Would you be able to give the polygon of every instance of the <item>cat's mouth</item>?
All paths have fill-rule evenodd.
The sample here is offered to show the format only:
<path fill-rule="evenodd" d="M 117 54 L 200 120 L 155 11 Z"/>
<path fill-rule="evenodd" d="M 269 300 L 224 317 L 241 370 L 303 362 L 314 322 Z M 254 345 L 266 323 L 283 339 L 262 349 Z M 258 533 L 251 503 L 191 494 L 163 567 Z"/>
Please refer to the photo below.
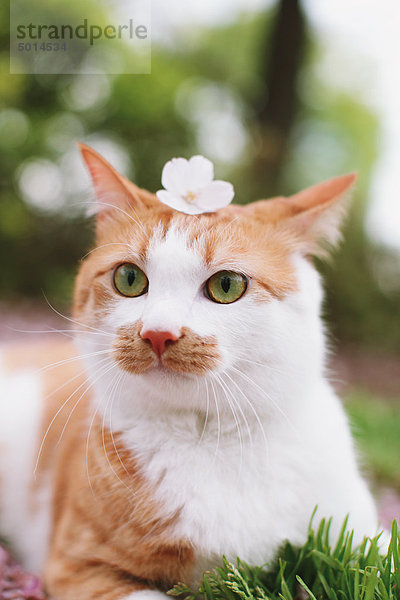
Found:
<path fill-rule="evenodd" d="M 133 374 L 142 374 L 154 369 L 164 372 L 173 372 L 182 374 L 203 376 L 217 367 L 221 360 L 221 356 L 218 348 L 217 339 L 213 336 L 203 337 L 186 327 L 182 329 L 181 335 L 178 339 L 167 345 L 162 355 L 158 355 L 153 349 L 149 341 L 140 337 L 141 322 L 130 325 L 125 325 L 118 330 L 116 339 L 113 345 L 115 359 L 122 369 Z"/>

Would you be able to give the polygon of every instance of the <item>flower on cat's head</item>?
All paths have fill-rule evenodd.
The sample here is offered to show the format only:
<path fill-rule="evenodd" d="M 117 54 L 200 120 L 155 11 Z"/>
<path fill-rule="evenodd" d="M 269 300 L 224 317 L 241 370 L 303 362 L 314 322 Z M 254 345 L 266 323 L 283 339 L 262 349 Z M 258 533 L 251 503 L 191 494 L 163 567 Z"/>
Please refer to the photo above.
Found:
<path fill-rule="evenodd" d="M 188 214 L 199 214 L 209 212 L 214 212 L 220 208 L 227 206 L 232 201 L 234 194 L 234 187 L 228 182 L 214 179 L 214 168 L 212 162 L 200 155 L 196 155 L 187 160 L 183 158 L 174 158 L 166 163 L 163 169 L 161 181 L 164 189 L 156 192 L 158 199 L 163 203 L 178 211 Z"/>

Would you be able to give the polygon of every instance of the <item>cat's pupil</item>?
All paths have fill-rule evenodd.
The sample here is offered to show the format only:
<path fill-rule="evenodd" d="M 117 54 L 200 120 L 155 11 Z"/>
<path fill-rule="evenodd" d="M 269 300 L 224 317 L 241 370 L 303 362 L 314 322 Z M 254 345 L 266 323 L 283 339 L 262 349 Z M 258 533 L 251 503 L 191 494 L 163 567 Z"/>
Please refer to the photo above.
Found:
<path fill-rule="evenodd" d="M 128 273 L 128 283 L 131 287 L 135 280 L 135 273 L 133 270 Z"/>
<path fill-rule="evenodd" d="M 221 278 L 221 286 L 222 290 L 226 293 L 229 291 L 231 282 L 229 277 L 225 276 Z"/>

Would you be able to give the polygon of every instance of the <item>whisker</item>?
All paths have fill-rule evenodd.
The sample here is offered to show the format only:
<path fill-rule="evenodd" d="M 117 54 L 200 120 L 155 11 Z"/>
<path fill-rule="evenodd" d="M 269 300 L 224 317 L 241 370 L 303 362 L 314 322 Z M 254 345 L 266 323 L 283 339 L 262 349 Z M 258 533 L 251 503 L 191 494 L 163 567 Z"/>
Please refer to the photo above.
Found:
<path fill-rule="evenodd" d="M 240 462 L 239 473 L 240 475 L 242 470 L 243 464 L 243 441 L 242 434 L 239 422 L 237 416 L 236 412 L 231 401 L 223 383 L 220 379 L 219 375 L 212 374 L 215 378 L 217 383 L 219 384 L 223 391 L 234 419 L 234 420 L 238 434 L 239 443 L 240 449 Z"/>
<path fill-rule="evenodd" d="M 89 449 L 90 437 L 94 422 L 99 411 L 99 406 L 97 406 L 92 417 L 88 430 L 86 438 L 85 456 L 86 468 L 86 472 L 87 478 L 93 497 L 95 497 L 95 494 L 91 481 L 89 469 Z"/>
<path fill-rule="evenodd" d="M 239 411 L 243 421 L 244 421 L 247 431 L 249 439 L 251 444 L 253 443 L 252 436 L 252 432 L 245 414 L 242 409 L 233 392 L 229 386 L 228 382 L 227 382 L 223 379 L 222 374 L 219 374 L 219 378 L 223 381 L 226 386 L 226 387 L 230 394 L 232 400 Z M 230 380 L 232 381 L 231 377 Z"/>
<path fill-rule="evenodd" d="M 84 255 L 82 257 L 80 260 L 82 261 L 88 256 L 94 252 L 101 249 L 105 247 L 116 245 L 121 246 L 125 246 L 129 248 L 131 248 L 131 247 L 128 243 L 120 242 L 111 242 L 109 243 L 104 244 L 94 247 L 96 248 L 93 248 Z"/>
<path fill-rule="evenodd" d="M 245 357 L 241 357 L 237 360 L 240 361 L 247 362 L 251 364 L 254 364 L 258 366 L 270 366 L 266 363 L 263 363 L 249 359 L 243 358 Z"/>
<path fill-rule="evenodd" d="M 114 397 L 111 404 L 109 415 L 110 416 L 109 421 L 109 426 L 112 442 L 119 461 L 121 465 L 127 474 L 130 475 L 130 474 L 123 461 L 120 456 L 118 449 L 115 442 L 111 418 L 113 406 L 115 398 L 116 397 Z M 125 374 L 126 373 L 122 372 L 121 373 L 118 383 L 119 386 Z M 118 402 L 120 401 L 121 393 L 121 388 L 120 386 L 118 398 Z"/>
<path fill-rule="evenodd" d="M 273 371 L 279 374 L 282 374 L 286 376 L 288 375 L 288 371 L 283 371 L 282 369 L 278 369 L 269 363 L 264 363 L 256 361 L 242 357 L 240 357 L 239 359 L 238 357 L 238 362 L 242 362 L 241 361 L 256 365 L 257 366 L 265 367 L 269 370 Z"/>
<path fill-rule="evenodd" d="M 216 449 L 214 455 L 213 462 L 215 461 L 218 453 L 220 443 L 221 429 L 221 424 L 220 413 L 218 404 L 218 400 L 216 392 L 213 381 L 212 379 L 209 380 L 213 393 L 214 401 L 217 414 L 217 440 Z"/>
<path fill-rule="evenodd" d="M 82 393 L 74 405 L 64 425 L 58 441 L 57 444 L 58 446 L 62 439 L 62 438 L 74 411 L 82 399 L 88 392 L 93 386 L 98 379 L 96 381 L 92 381 L 88 386 Z M 99 376 L 101 377 L 109 371 L 113 369 L 111 367 L 117 366 L 115 364 L 111 364 L 111 365 L 110 369 L 106 370 Z M 104 367 L 108 366 L 105 363 Z"/>
<path fill-rule="evenodd" d="M 120 207 L 113 204 L 96 200 L 97 201 L 76 202 L 69 206 L 79 205 L 83 205 L 87 207 L 88 205 L 92 204 L 96 206 L 100 206 L 109 207 L 113 209 L 113 210 L 117 210 L 129 218 L 133 222 L 140 227 L 143 233 L 148 240 L 149 237 L 147 233 L 144 228 L 143 224 L 139 218 L 136 212 L 132 206 L 132 209 L 135 213 L 136 216 L 139 220 L 139 222 L 131 215 L 125 211 Z"/>
<path fill-rule="evenodd" d="M 90 438 L 94 423 L 97 415 L 100 409 L 100 405 L 97 405 L 91 419 L 87 433 L 86 439 L 85 456 L 86 474 L 89 485 L 93 496 L 95 497 L 95 493 L 92 485 L 89 467 L 89 450 Z M 101 374 L 93 383 L 93 384 L 98 382 L 100 378 L 110 372 L 113 368 L 117 368 L 117 364 L 113 363 L 110 368 Z M 107 386 L 107 390 L 109 389 L 110 385 L 112 385 L 118 377 L 119 373 L 117 372 Z"/>
<path fill-rule="evenodd" d="M 200 445 L 203 439 L 205 433 L 209 415 L 209 402 L 210 404 L 209 395 L 208 383 L 207 379 L 204 380 L 206 391 L 206 396 L 207 400 L 206 409 L 206 413 L 202 430 L 200 437 L 197 444 Z"/>
<path fill-rule="evenodd" d="M 257 412 L 255 408 L 251 402 L 237 383 L 230 376 L 228 372 L 225 372 L 225 374 L 236 387 L 243 397 L 249 406 L 253 413 L 259 426 L 263 436 L 266 453 L 269 454 L 269 448 L 268 441 L 265 429 Z"/>
<path fill-rule="evenodd" d="M 87 376 L 84 381 L 74 390 L 64 402 L 58 410 L 52 419 L 44 435 L 40 446 L 35 464 L 34 471 L 34 475 L 36 475 L 37 469 L 44 445 L 50 430 L 57 417 L 67 404 L 74 394 L 80 390 L 82 386 L 86 384 L 88 380 Z"/>
<path fill-rule="evenodd" d="M 104 332 L 100 330 L 98 331 L 89 331 L 85 330 L 72 329 L 66 331 L 70 331 L 74 334 L 80 334 L 96 336 L 103 336 L 114 337 L 114 334 L 110 332 Z"/>
<path fill-rule="evenodd" d="M 109 458 L 105 442 L 105 421 L 108 407 L 110 406 L 110 420 L 111 418 L 111 408 L 113 403 L 115 390 L 116 390 L 122 378 L 120 373 L 114 380 L 112 387 L 110 391 L 110 396 L 103 414 L 102 427 L 102 444 L 105 457 L 110 468 L 113 474 L 122 485 L 128 490 L 130 494 L 134 497 L 136 496 L 135 492 L 123 481 L 115 470 Z M 118 455 L 119 454 L 114 443 L 114 447 Z M 107 389 L 107 394 L 110 387 L 110 385 Z M 129 474 L 124 465 L 124 467 L 129 476 Z"/>
<path fill-rule="evenodd" d="M 77 336 L 81 334 L 86 336 L 87 334 L 96 335 L 104 335 L 96 332 L 92 332 L 78 331 L 70 330 L 70 335 L 67 333 L 62 333 L 60 334 L 74 341 L 75 342 L 77 342 Z M 91 344 L 96 344 L 94 345 L 99 346 L 110 347 L 110 341 L 105 342 L 103 341 L 93 340 L 93 337 L 90 341 Z M 58 333 L 57 329 L 54 333 Z"/>
<path fill-rule="evenodd" d="M 12 331 L 17 333 L 32 334 L 52 334 L 56 333 L 57 334 L 64 335 L 73 339 L 74 335 L 66 335 L 69 334 L 75 334 L 82 333 L 86 335 L 100 335 L 104 336 L 104 333 L 80 330 L 68 329 L 57 329 L 49 326 L 49 329 L 41 330 L 28 330 L 18 329 L 8 325 L 5 326 Z M 109 333 L 108 336 L 113 337 L 113 334 Z"/>
<path fill-rule="evenodd" d="M 53 307 L 49 301 L 44 293 L 43 294 L 46 302 L 53 312 L 62 318 L 68 321 L 76 324 L 84 328 L 87 328 L 91 330 L 99 332 L 105 335 L 113 335 L 108 332 L 106 332 L 98 328 L 82 323 L 63 314 Z"/>
<path fill-rule="evenodd" d="M 95 351 L 87 354 L 79 355 L 53 363 L 40 368 L 34 373 L 42 373 L 47 371 L 53 368 L 67 364 L 86 358 L 93 357 L 106 354 L 110 354 L 111 350 L 112 349 L 108 348 L 107 349 Z"/>
<path fill-rule="evenodd" d="M 50 398 L 64 387 L 76 379 L 82 376 L 87 370 L 88 369 L 84 368 L 81 370 L 76 374 L 64 382 L 54 390 L 50 393 L 45 396 L 46 401 L 50 399 Z"/>
<path fill-rule="evenodd" d="M 224 232 L 236 221 L 240 218 L 239 215 L 235 217 L 221 229 L 216 239 L 219 240 Z M 214 227 L 215 229 L 215 226 Z"/>
<path fill-rule="evenodd" d="M 250 383 L 257 389 L 258 389 L 267 400 L 272 403 L 272 404 L 286 421 L 293 432 L 298 438 L 299 435 L 296 429 L 286 414 L 275 400 L 264 390 L 260 386 L 244 373 L 232 365 L 230 368 L 236 372 Z"/>

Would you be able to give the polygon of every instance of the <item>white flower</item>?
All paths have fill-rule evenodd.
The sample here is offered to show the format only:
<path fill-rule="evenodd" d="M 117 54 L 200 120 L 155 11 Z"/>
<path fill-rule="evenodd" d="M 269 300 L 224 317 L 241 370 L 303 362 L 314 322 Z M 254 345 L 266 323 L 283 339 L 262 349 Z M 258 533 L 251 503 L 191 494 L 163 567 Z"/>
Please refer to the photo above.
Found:
<path fill-rule="evenodd" d="M 234 192 L 233 185 L 225 181 L 213 180 L 214 168 L 212 162 L 199 154 L 187 160 L 183 158 L 174 158 L 166 163 L 163 169 L 161 181 L 165 189 L 157 191 L 156 195 L 161 202 L 181 212 L 189 214 L 199 214 L 209 212 L 214 212 L 220 208 L 227 206 L 233 200 Z"/>

